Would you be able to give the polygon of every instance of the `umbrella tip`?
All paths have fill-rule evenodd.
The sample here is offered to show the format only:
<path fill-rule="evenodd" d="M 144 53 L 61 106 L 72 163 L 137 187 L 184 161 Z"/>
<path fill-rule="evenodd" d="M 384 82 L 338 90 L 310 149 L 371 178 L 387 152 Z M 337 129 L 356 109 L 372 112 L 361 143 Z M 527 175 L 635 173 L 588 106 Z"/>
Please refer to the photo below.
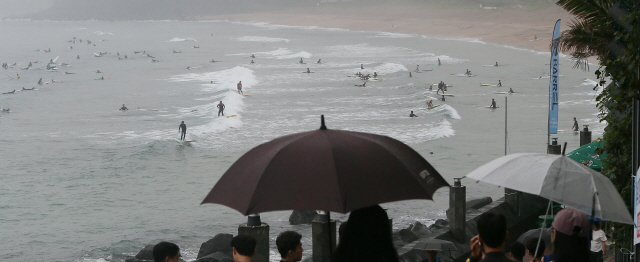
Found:
<path fill-rule="evenodd" d="M 321 125 L 320 129 L 322 130 L 326 130 L 327 128 L 325 125 L 324 115 L 321 115 Z"/>

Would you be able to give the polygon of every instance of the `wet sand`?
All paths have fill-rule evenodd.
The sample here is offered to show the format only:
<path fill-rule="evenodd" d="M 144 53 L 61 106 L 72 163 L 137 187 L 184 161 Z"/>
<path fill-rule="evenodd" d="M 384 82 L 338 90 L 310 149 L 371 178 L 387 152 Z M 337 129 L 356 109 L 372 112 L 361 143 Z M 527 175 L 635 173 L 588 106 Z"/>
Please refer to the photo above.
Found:
<path fill-rule="evenodd" d="M 486 42 L 505 44 L 513 46 L 530 48 L 542 51 L 548 51 L 554 24 L 557 19 L 562 19 L 562 30 L 567 29 L 566 24 L 571 20 L 572 16 L 558 6 L 550 5 L 543 9 L 531 10 L 532 8 L 520 9 L 516 6 L 505 9 L 487 10 L 478 8 L 458 8 L 419 4 L 382 4 L 363 6 L 341 3 L 321 3 L 320 5 L 308 8 L 299 8 L 273 12 L 224 15 L 196 18 L 217 20 L 266 22 L 275 24 L 309 26 L 315 26 L 356 30 L 378 31 L 436 36 L 479 38 Z M 540 40 L 532 41 L 536 35 Z"/>

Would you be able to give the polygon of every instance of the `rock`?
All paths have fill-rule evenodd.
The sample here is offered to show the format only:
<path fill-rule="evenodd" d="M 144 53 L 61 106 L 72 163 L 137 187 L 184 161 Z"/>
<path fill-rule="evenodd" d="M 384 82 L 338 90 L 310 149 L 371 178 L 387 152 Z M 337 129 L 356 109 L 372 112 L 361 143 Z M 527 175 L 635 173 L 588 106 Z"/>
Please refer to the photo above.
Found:
<path fill-rule="evenodd" d="M 218 234 L 211 239 L 201 245 L 200 249 L 198 253 L 197 259 L 199 259 L 217 252 L 221 252 L 228 257 L 232 257 L 231 241 L 234 235 L 230 234 L 226 234 L 222 233 Z"/>
<path fill-rule="evenodd" d="M 149 244 L 139 251 L 139 253 L 134 257 L 128 256 L 125 260 L 125 262 L 152 262 L 154 261 L 153 254 L 153 249 L 155 245 L 156 244 Z"/>
<path fill-rule="evenodd" d="M 444 227 L 448 225 L 450 223 L 446 220 L 442 219 L 438 219 L 429 227 L 432 228 L 439 229 Z"/>
<path fill-rule="evenodd" d="M 466 202 L 466 208 L 469 209 L 478 209 L 492 203 L 492 201 L 491 197 L 481 197 L 483 198 L 479 198 L 468 200 Z"/>
<path fill-rule="evenodd" d="M 399 231 L 399 234 L 403 242 L 408 243 L 410 243 L 419 239 L 418 235 L 410 230 L 406 229 L 403 229 Z"/>
<path fill-rule="evenodd" d="M 319 214 L 314 210 L 294 210 L 291 215 L 290 214 L 289 221 L 290 225 L 311 224 L 312 220 Z"/>
<path fill-rule="evenodd" d="M 426 229 L 427 227 L 423 224 L 417 221 L 415 223 L 411 225 L 409 229 L 414 232 L 417 232 L 421 230 L 422 229 Z"/>
<path fill-rule="evenodd" d="M 216 252 L 200 258 L 199 258 L 193 262 L 233 262 L 233 259 L 227 256 L 225 253 L 221 252 Z"/>

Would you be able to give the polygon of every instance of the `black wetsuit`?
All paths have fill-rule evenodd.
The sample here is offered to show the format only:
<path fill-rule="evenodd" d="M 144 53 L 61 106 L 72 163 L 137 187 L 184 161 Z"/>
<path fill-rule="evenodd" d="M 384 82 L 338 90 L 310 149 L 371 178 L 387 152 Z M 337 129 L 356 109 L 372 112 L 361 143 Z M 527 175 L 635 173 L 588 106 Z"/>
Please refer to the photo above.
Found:
<path fill-rule="evenodd" d="M 574 122 L 574 124 L 572 128 L 573 131 L 578 131 L 579 129 L 578 123 L 576 119 Z"/>
<path fill-rule="evenodd" d="M 492 101 L 491 106 L 493 108 L 497 108 L 495 101 Z"/>
<path fill-rule="evenodd" d="M 222 115 L 223 117 L 224 115 L 224 111 L 223 113 L 225 106 L 225 105 L 221 103 L 216 106 L 219 108 L 218 116 Z"/>
<path fill-rule="evenodd" d="M 183 122 L 179 127 L 179 131 L 181 131 L 181 140 L 184 140 L 186 136 L 186 130 L 187 128 L 185 124 Z"/>
<path fill-rule="evenodd" d="M 127 108 L 124 106 L 122 107 L 118 110 L 125 111 L 129 109 Z"/>
<path fill-rule="evenodd" d="M 417 117 L 417 115 L 416 115 L 412 113 L 411 112 L 410 117 Z"/>

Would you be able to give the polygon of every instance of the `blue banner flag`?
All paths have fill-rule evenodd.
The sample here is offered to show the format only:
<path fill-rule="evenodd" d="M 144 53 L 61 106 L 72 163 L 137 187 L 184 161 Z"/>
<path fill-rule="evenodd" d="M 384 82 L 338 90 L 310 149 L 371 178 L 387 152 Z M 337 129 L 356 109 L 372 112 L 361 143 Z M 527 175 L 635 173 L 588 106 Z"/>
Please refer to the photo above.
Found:
<path fill-rule="evenodd" d="M 550 72 L 549 95 L 549 117 L 548 122 L 549 134 L 557 134 L 558 126 L 558 115 L 559 99 L 558 94 L 559 74 L 558 76 L 559 68 L 559 46 L 560 24 L 561 20 L 559 18 L 555 25 L 553 35 L 552 46 L 551 51 Z"/>

